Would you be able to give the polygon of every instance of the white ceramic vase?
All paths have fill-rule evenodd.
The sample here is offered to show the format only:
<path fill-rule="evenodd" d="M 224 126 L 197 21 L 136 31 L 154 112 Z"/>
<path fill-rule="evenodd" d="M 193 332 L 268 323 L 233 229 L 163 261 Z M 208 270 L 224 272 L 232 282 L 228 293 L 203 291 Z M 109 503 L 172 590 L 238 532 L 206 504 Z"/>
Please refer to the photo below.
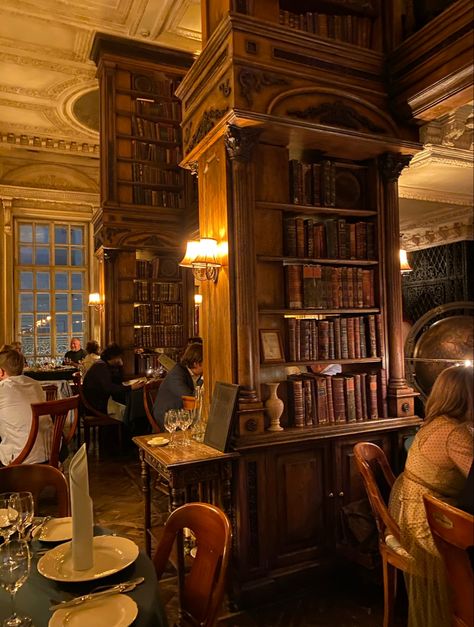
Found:
<path fill-rule="evenodd" d="M 277 395 L 277 390 L 279 386 L 278 382 L 266 384 L 270 391 L 270 395 L 265 404 L 267 414 L 270 418 L 270 426 L 268 427 L 268 431 L 279 431 L 283 430 L 280 424 L 280 418 L 283 412 L 284 407 L 284 403 Z"/>

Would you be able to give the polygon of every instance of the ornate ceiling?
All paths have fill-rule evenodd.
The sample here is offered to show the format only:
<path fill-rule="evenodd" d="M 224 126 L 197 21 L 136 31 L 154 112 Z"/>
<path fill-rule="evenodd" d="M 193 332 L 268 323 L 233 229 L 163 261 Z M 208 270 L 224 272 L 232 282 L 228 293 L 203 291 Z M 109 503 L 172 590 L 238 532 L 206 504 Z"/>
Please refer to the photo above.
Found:
<path fill-rule="evenodd" d="M 55 167 L 63 169 L 56 173 L 57 189 L 70 189 L 68 177 L 73 169 L 80 171 L 78 189 L 84 189 L 91 181 L 91 191 L 98 191 L 98 131 L 97 82 L 95 78 L 95 64 L 88 58 L 95 31 L 157 43 L 198 53 L 200 49 L 200 0 L 40 0 L 3 0 L 0 12 L 0 184 L 20 185 L 24 158 L 41 161 L 41 168 L 47 169 L 47 154 L 54 155 Z M 446 237 L 465 239 L 466 233 L 472 238 L 472 157 L 473 123 L 472 106 L 469 105 L 422 129 L 422 139 L 426 146 L 425 151 L 415 157 L 400 179 L 401 224 L 407 249 L 437 244 Z M 46 175 L 41 179 L 45 187 L 49 186 Z"/>

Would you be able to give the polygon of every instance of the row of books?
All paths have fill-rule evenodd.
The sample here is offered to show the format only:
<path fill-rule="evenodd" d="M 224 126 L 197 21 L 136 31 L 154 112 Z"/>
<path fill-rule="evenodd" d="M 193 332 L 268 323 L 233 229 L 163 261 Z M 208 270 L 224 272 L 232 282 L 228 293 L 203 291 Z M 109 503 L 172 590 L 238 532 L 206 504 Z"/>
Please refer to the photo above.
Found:
<path fill-rule="evenodd" d="M 184 208 L 184 197 L 182 192 L 174 192 L 162 190 L 149 189 L 137 186 L 133 186 L 133 203 L 156 207 L 175 208 Z"/>
<path fill-rule="evenodd" d="M 177 282 L 169 283 L 164 282 L 156 283 L 150 283 L 146 281 L 135 281 L 134 285 L 135 293 L 135 300 L 141 302 L 149 301 L 160 302 L 179 302 L 181 299 L 181 284 Z"/>
<path fill-rule="evenodd" d="M 139 259 L 136 260 L 136 277 L 140 279 L 154 278 L 158 277 L 160 259 L 157 257 L 151 260 L 147 260 Z"/>
<path fill-rule="evenodd" d="M 134 324 L 179 324 L 183 322 L 182 306 L 179 304 L 153 304 L 149 303 L 134 307 Z"/>
<path fill-rule="evenodd" d="M 380 314 L 375 315 L 342 317 L 326 320 L 303 319 L 291 318 L 287 319 L 289 361 L 306 361 L 373 358 L 382 358 L 384 355 L 382 318 Z"/>
<path fill-rule="evenodd" d="M 139 117 L 133 114 L 131 118 L 132 124 L 132 134 L 137 136 L 144 137 L 155 140 L 180 143 L 181 141 L 181 137 L 180 128 L 172 124 L 168 124 L 161 122 L 155 122 L 146 118 Z"/>
<path fill-rule="evenodd" d="M 145 100 L 141 98 L 137 98 L 135 101 L 135 110 L 137 114 L 163 118 L 168 118 L 174 121 L 180 121 L 181 117 L 181 104 L 177 101 L 169 101 Z"/>
<path fill-rule="evenodd" d="M 310 258 L 353 259 L 375 259 L 375 224 L 371 222 L 360 221 L 353 223 L 342 218 L 338 219 L 315 220 L 297 216 L 284 218 L 285 254 L 290 257 Z"/>
<path fill-rule="evenodd" d="M 295 427 L 316 426 L 364 421 L 387 417 L 387 386 L 385 369 L 377 372 L 344 374 L 340 375 L 319 375 L 308 373 L 288 376 L 288 401 L 290 409 L 289 416 Z"/>
<path fill-rule="evenodd" d="M 163 77 L 154 76 L 142 74 L 136 74 L 132 76 L 132 88 L 137 91 L 153 94 L 153 96 L 163 96 L 167 98 L 172 98 L 180 82 L 179 80 Z"/>
<path fill-rule="evenodd" d="M 298 204 L 320 206 L 335 206 L 336 202 L 335 189 L 335 166 L 333 162 L 326 160 L 320 163 L 305 163 L 294 159 L 289 161 L 290 173 L 290 201 L 294 204 Z"/>
<path fill-rule="evenodd" d="M 297 14 L 287 11 L 281 10 L 279 16 L 279 23 L 290 28 L 301 30 L 321 36 L 335 39 L 364 47 L 371 48 L 372 19 L 368 17 L 352 15 L 333 15 L 311 12 Z"/>
<path fill-rule="evenodd" d="M 134 181 L 160 185 L 167 185 L 178 186 L 183 184 L 182 177 L 182 172 L 178 170 L 164 169 L 158 167 L 140 163 L 132 163 L 132 176 Z"/>
<path fill-rule="evenodd" d="M 182 151 L 181 146 L 165 147 L 158 144 L 143 141 L 131 140 L 132 150 L 132 158 L 168 165 L 177 165 L 182 159 Z"/>
<path fill-rule="evenodd" d="M 286 264 L 285 269 L 286 303 L 290 309 L 302 309 L 313 308 L 318 309 L 369 308 L 375 306 L 375 287 L 374 270 L 355 267 L 294 264 Z"/>
<path fill-rule="evenodd" d="M 183 345 L 184 332 L 182 325 L 177 324 L 175 325 L 158 325 L 146 327 L 134 328 L 134 342 L 135 346 L 139 346 L 144 348 L 167 347 L 179 347 Z"/>

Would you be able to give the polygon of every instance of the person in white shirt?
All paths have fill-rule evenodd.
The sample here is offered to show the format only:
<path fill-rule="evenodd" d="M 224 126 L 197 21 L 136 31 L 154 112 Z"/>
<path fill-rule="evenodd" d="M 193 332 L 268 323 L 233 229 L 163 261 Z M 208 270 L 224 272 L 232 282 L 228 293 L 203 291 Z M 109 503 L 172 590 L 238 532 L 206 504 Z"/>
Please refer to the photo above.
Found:
<path fill-rule="evenodd" d="M 81 365 L 82 376 L 85 376 L 86 373 L 93 364 L 100 359 L 100 350 L 98 342 L 94 340 L 92 340 L 87 343 L 86 348 L 87 356 L 82 360 Z"/>
<path fill-rule="evenodd" d="M 23 358 L 16 350 L 8 350 L 0 353 L 0 464 L 7 465 L 21 452 L 29 436 L 32 418 L 31 404 L 46 401 L 45 394 L 39 382 L 22 374 L 23 370 Z M 30 464 L 47 462 L 46 446 L 53 426 L 50 416 L 41 416 L 39 420 L 39 429 L 37 438 L 29 455 L 24 462 Z"/>

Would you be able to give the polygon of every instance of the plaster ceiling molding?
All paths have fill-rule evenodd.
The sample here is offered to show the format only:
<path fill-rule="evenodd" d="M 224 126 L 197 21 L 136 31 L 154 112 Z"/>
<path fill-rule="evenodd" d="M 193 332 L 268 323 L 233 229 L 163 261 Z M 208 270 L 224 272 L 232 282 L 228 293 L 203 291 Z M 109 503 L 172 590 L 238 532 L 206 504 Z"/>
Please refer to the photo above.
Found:
<path fill-rule="evenodd" d="M 199 53 L 201 49 L 201 12 L 199 0 L 182 0 L 178 2 L 172 0 L 168 0 L 164 3 L 160 3 L 165 5 L 160 16 L 153 15 L 153 23 L 149 29 L 150 34 L 150 38 L 162 44 L 181 49 Z M 143 22 L 140 26 L 142 35 L 147 30 L 144 25 L 147 22 Z"/>
<path fill-rule="evenodd" d="M 99 92 L 97 79 L 89 80 L 79 84 L 77 81 L 71 87 L 62 93 L 60 100 L 58 104 L 57 113 L 62 122 L 67 125 L 82 137 L 87 138 L 95 142 L 99 142 Z"/>
<path fill-rule="evenodd" d="M 427 230 L 417 229 L 408 233 L 404 233 L 401 238 L 401 247 L 410 252 L 436 246 L 449 244 L 461 241 L 471 241 L 474 239 L 473 234 L 473 227 L 472 223 L 466 223 L 456 222 L 450 225 L 443 225 L 439 226 L 434 230 Z"/>
<path fill-rule="evenodd" d="M 50 137 L 43 137 L 32 135 L 8 133 L 0 133 L 0 146 L 7 148 L 12 146 L 16 147 L 20 147 L 40 149 L 48 151 L 60 153 L 66 151 L 79 154 L 85 154 L 89 157 L 99 157 L 100 148 L 99 144 L 90 144 L 86 142 L 79 144 L 77 142 L 54 139 Z"/>
<path fill-rule="evenodd" d="M 423 144 L 435 144 L 468 150 L 472 150 L 474 139 L 474 108 L 472 103 L 470 103 L 444 115 L 438 119 L 425 125 L 420 128 L 420 138 Z"/>
<path fill-rule="evenodd" d="M 14 207 L 20 207 L 24 206 L 28 203 L 34 206 L 43 205 L 58 202 L 64 205 L 84 204 L 93 207 L 97 207 L 100 203 L 99 194 L 83 191 L 68 191 L 27 187 L 22 186 L 8 185 L 0 184 L 0 198 L 5 199 L 11 199 Z"/>
<path fill-rule="evenodd" d="M 12 185 L 26 187 L 46 188 L 64 190 L 73 190 L 93 192 L 98 192 L 99 188 L 96 182 L 84 173 L 74 169 L 56 165 L 48 164 L 36 164 L 24 166 L 5 172 L 1 181 L 2 185 Z"/>

